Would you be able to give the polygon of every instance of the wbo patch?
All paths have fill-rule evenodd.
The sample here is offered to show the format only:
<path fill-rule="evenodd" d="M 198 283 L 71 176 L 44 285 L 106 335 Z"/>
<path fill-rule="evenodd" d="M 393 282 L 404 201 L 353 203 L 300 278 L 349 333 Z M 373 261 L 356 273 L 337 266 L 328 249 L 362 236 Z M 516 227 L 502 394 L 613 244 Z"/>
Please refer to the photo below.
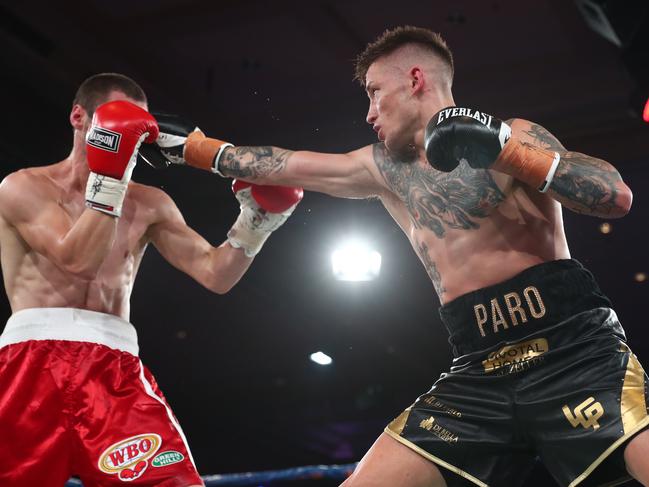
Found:
<path fill-rule="evenodd" d="M 154 433 L 148 433 L 133 436 L 115 443 L 106 449 L 101 455 L 98 462 L 98 467 L 102 472 L 113 475 L 117 474 L 119 479 L 126 482 L 134 480 L 142 476 L 149 464 L 148 460 L 155 455 L 161 445 L 161 437 Z"/>
<path fill-rule="evenodd" d="M 121 134 L 107 129 L 95 126 L 88 131 L 86 138 L 86 142 L 90 145 L 97 148 L 111 152 L 118 152 L 119 146 L 121 139 Z"/>

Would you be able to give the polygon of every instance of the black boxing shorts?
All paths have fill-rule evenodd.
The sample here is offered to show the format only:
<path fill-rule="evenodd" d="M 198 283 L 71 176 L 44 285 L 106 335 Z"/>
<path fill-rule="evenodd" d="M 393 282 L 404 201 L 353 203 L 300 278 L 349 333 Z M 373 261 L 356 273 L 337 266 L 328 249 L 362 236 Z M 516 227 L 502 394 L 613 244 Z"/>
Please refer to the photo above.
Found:
<path fill-rule="evenodd" d="M 575 260 L 560 260 L 537 265 L 504 282 L 463 295 L 440 308 L 441 318 L 448 330 L 455 357 L 450 372 L 442 374 L 433 387 L 385 428 L 386 433 L 439 466 L 449 487 L 474 485 L 496 487 L 521 486 L 538 458 L 562 487 L 617 485 L 629 478 L 620 446 L 649 425 L 649 379 L 635 356 L 626 344 L 624 332 L 608 300 L 599 289 L 591 273 Z"/>

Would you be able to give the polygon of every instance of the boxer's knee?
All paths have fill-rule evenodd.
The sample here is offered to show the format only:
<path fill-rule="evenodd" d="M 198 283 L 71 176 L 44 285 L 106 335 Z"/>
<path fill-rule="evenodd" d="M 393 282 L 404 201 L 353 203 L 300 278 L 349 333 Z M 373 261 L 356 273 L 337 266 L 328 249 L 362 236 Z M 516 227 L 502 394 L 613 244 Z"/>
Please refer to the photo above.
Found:
<path fill-rule="evenodd" d="M 359 463 L 353 473 L 341 486 L 348 487 L 393 487 L 397 485 L 401 487 L 447 487 L 444 479 L 437 466 L 433 463 L 388 435 L 383 433 Z"/>

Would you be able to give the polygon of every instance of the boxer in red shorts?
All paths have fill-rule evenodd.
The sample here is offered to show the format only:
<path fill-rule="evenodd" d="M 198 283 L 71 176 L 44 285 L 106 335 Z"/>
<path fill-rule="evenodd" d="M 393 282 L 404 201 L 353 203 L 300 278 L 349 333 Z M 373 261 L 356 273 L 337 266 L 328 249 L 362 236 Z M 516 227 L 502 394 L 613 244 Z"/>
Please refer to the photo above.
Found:
<path fill-rule="evenodd" d="M 167 261 L 215 293 L 223 294 L 238 282 L 271 232 L 286 220 L 301 198 L 301 190 L 292 191 L 286 201 L 286 188 L 263 188 L 264 196 L 274 203 L 281 198 L 282 204 L 268 208 L 254 200 L 260 189 L 241 182 L 235 189 L 242 211 L 223 244 L 215 248 L 187 225 L 171 198 L 159 189 L 130 181 L 139 145 L 156 139 L 159 125 L 147 111 L 146 95 L 134 81 L 119 74 L 100 74 L 87 79 L 79 88 L 69 117 L 74 133 L 71 155 L 57 164 L 20 170 L 7 176 L 0 186 L 0 243 L 4 284 L 13 313 L 0 338 L 0 485 L 8 487 L 63 486 L 71 475 L 79 475 L 85 487 L 119 485 L 179 487 L 203 485 L 181 428 L 150 372 L 139 361 L 136 329 L 129 322 L 129 297 L 146 246 L 151 242 Z"/>

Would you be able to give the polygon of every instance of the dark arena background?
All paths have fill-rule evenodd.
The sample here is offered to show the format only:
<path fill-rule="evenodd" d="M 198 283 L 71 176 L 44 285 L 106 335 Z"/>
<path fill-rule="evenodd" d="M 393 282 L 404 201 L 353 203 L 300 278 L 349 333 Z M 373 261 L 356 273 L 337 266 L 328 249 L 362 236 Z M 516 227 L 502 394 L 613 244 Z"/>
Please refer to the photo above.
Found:
<path fill-rule="evenodd" d="M 0 2 L 0 95 L 1 105 L 0 156 L 2 177 L 24 166 L 51 164 L 68 156 L 73 138 L 68 116 L 74 91 L 83 78 L 98 72 L 115 71 L 133 77 L 148 93 L 150 110 L 174 112 L 193 120 L 208 134 L 241 145 L 264 145 L 342 153 L 377 141 L 365 118 L 369 100 L 353 78 L 353 58 L 384 29 L 407 23 L 440 31 L 453 51 L 456 63 L 455 98 L 459 105 L 478 107 L 501 118 L 520 117 L 539 122 L 571 149 L 613 162 L 635 194 L 632 211 L 620 220 L 604 220 L 563 211 L 572 256 L 589 267 L 612 300 L 639 361 L 649 365 L 649 124 L 641 116 L 649 91 L 649 1 L 498 0 L 300 0 L 255 1 L 99 0 L 52 2 L 25 0 Z M 405 236 L 377 200 L 353 201 L 308 192 L 291 218 L 268 242 L 240 283 L 226 296 L 212 294 L 165 262 L 152 247 L 145 255 L 132 297 L 131 320 L 138 329 L 142 359 L 155 375 L 185 430 L 201 475 L 280 469 L 306 465 L 354 463 L 359 460 L 387 424 L 449 368 L 451 356 L 434 289 Z M 134 171 L 134 180 L 162 188 L 174 199 L 190 225 L 215 245 L 222 243 L 239 210 L 228 181 L 191 168 L 173 167 L 159 172 L 141 163 Z M 338 282 L 331 273 L 330 255 L 341 239 L 361 236 L 383 255 L 380 276 L 371 282 Z M 524 485 L 529 487 L 557 485 L 539 465 Z M 253 485 L 338 485 L 338 480 L 266 482 Z M 329 366 L 317 365 L 308 358 L 318 350 L 334 359 Z M 12 313 L 3 295 L 2 321 Z"/>

